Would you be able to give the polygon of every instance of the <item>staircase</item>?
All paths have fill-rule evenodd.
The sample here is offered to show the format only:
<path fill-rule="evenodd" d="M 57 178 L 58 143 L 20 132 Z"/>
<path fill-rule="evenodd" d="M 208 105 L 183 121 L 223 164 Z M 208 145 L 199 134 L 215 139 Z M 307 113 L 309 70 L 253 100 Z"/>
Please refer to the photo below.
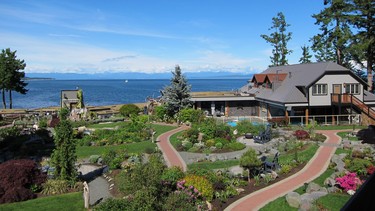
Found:
<path fill-rule="evenodd" d="M 370 118 L 375 121 L 375 110 L 365 104 L 359 99 L 353 95 L 351 94 L 331 94 L 331 100 L 333 104 L 351 104 L 358 108 L 362 113 L 366 115 Z"/>

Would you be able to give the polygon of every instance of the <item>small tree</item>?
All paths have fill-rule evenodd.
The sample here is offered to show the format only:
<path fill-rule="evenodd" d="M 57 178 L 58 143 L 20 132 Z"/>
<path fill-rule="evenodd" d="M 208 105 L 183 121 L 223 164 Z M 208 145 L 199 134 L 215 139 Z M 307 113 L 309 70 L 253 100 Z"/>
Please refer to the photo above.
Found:
<path fill-rule="evenodd" d="M 55 167 L 55 176 L 60 179 L 73 181 L 76 179 L 77 173 L 75 167 L 75 163 L 77 159 L 76 154 L 76 147 L 75 143 L 73 139 L 73 131 L 71 123 L 67 120 L 63 120 L 56 126 L 54 138 L 55 142 L 55 148 L 52 154 L 52 162 Z"/>
<path fill-rule="evenodd" d="M 171 79 L 171 83 L 169 86 L 165 87 L 163 91 L 161 91 L 162 95 L 162 99 L 164 103 L 167 113 L 170 117 L 174 117 L 180 110 L 191 107 L 192 104 L 190 100 L 190 94 L 191 86 L 188 84 L 186 79 L 182 74 L 180 67 L 177 65 L 174 72 L 172 72 L 173 76 Z"/>
<path fill-rule="evenodd" d="M 261 160 L 257 157 L 256 152 L 254 149 L 251 148 L 241 156 L 240 161 L 240 166 L 248 170 L 248 182 L 250 183 L 251 172 L 254 168 L 258 167 L 262 164 Z"/>
<path fill-rule="evenodd" d="M 65 120 L 69 117 L 70 113 L 70 110 L 67 108 L 62 108 L 59 110 L 59 114 L 58 112 L 60 120 Z"/>
<path fill-rule="evenodd" d="M 140 111 L 140 108 L 134 104 L 125 104 L 127 105 L 123 105 L 120 109 L 120 114 L 125 117 L 128 117 L 138 115 Z"/>
<path fill-rule="evenodd" d="M 35 162 L 31 160 L 22 159 L 20 160 L 11 160 L 0 164 L 0 203 L 8 203 L 22 201 L 34 198 L 36 196 L 31 189 L 31 187 L 38 188 L 45 181 L 46 177 L 40 170 Z"/>

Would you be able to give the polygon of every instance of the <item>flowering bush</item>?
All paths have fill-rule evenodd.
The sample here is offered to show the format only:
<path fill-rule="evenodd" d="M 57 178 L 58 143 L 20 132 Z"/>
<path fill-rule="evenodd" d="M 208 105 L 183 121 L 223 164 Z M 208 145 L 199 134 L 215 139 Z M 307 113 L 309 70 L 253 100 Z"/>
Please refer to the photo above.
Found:
<path fill-rule="evenodd" d="M 195 201 L 203 195 L 195 188 L 195 187 L 191 185 L 187 187 L 186 186 L 186 181 L 184 180 L 177 182 L 177 193 L 184 193 L 190 197 L 189 202 Z"/>
<path fill-rule="evenodd" d="M 372 175 L 375 171 L 375 166 L 373 165 L 369 166 L 367 169 L 367 173 L 368 175 Z"/>
<path fill-rule="evenodd" d="M 192 188 L 190 187 L 196 188 L 201 194 L 204 197 L 209 201 L 212 200 L 214 191 L 212 183 L 209 180 L 202 176 L 193 175 L 189 175 L 185 177 L 183 181 L 185 181 L 184 186 L 189 188 L 190 189 Z"/>
<path fill-rule="evenodd" d="M 340 187 L 344 189 L 346 191 L 352 190 L 355 191 L 357 189 L 357 185 L 361 185 L 361 182 L 359 178 L 357 177 L 356 173 L 352 173 L 350 172 L 348 173 L 342 177 L 340 177 L 336 178 L 336 181 Z"/>
<path fill-rule="evenodd" d="M 307 131 L 303 130 L 297 130 L 296 132 L 295 130 L 294 137 L 295 135 L 298 140 L 303 140 L 309 138 L 309 133 Z"/>

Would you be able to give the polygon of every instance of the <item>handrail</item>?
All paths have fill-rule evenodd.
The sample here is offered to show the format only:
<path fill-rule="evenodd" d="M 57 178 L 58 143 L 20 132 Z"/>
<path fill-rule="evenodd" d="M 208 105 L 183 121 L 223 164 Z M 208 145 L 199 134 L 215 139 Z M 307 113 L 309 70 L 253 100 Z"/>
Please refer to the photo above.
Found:
<path fill-rule="evenodd" d="M 372 108 L 368 106 L 364 103 L 358 98 L 352 94 L 345 93 L 343 94 L 336 94 L 332 93 L 331 96 L 331 102 L 336 103 L 350 103 L 357 107 L 359 109 L 366 114 L 366 115 L 375 120 L 375 112 Z"/>

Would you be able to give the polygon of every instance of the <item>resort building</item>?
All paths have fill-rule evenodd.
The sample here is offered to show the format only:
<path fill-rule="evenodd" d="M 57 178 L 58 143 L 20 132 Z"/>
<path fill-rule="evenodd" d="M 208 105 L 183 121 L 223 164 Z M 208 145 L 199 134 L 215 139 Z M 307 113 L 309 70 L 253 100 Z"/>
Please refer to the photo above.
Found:
<path fill-rule="evenodd" d="M 296 121 L 307 124 L 310 118 L 322 123 L 327 122 L 334 124 L 344 121 L 348 122 L 353 121 L 353 117 L 361 118 L 362 122 L 375 122 L 375 110 L 371 107 L 375 106 L 375 95 L 367 91 L 367 83 L 360 78 L 350 70 L 333 62 L 321 62 L 319 63 L 314 63 L 280 66 L 271 67 L 259 74 L 254 74 L 247 84 L 235 92 L 205 93 L 192 93 L 192 101 L 194 102 L 195 108 L 205 110 L 206 114 L 220 116 L 220 115 L 231 116 L 256 116 L 274 120 L 278 119 L 290 122 Z"/>

